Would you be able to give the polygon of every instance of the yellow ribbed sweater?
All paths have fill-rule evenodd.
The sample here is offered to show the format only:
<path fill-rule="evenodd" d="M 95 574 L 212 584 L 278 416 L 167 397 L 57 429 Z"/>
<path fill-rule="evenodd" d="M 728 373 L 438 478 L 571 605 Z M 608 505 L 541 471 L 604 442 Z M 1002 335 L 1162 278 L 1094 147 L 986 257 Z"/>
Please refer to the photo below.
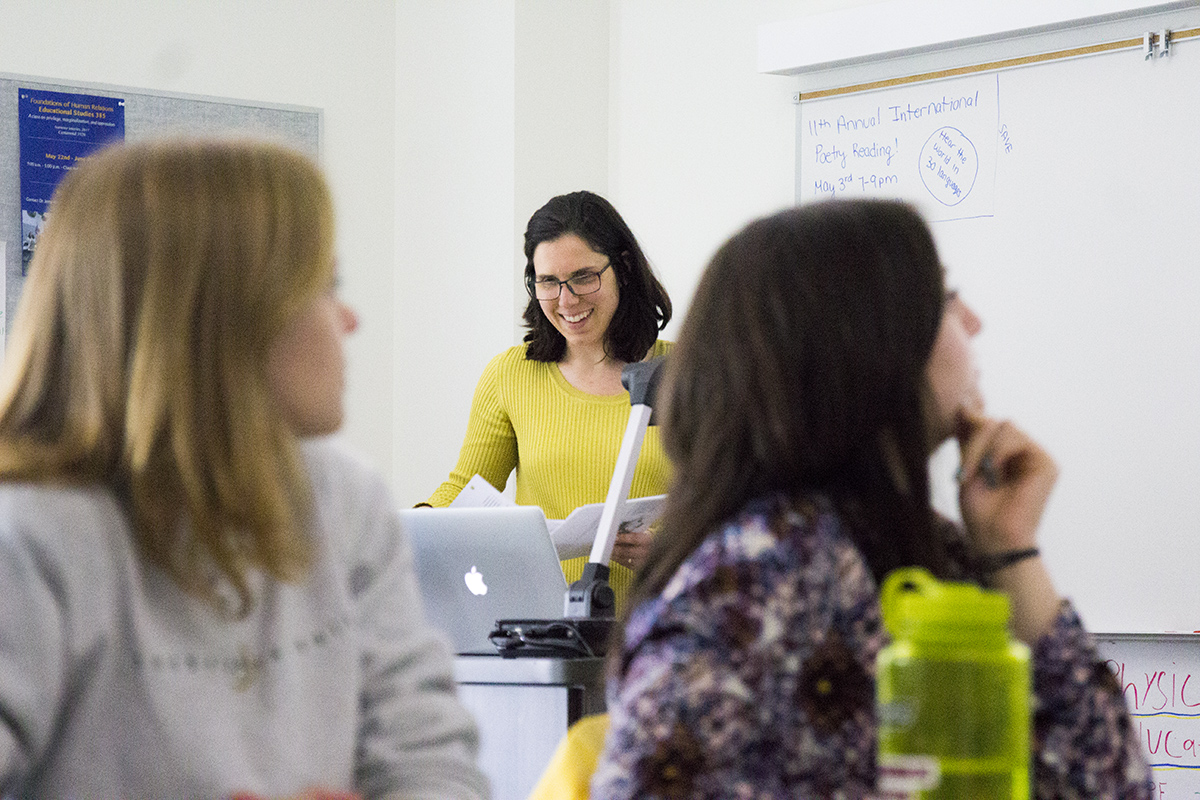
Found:
<path fill-rule="evenodd" d="M 481 376 L 474 395 L 467 431 L 457 464 L 449 477 L 427 501 L 435 507 L 446 507 L 476 473 L 501 490 L 515 467 L 517 504 L 541 506 L 548 519 L 565 519 L 577 506 L 605 501 L 629 415 L 630 404 L 628 392 L 610 396 L 591 395 L 573 387 L 562 375 L 557 364 L 526 360 L 524 345 L 511 348 L 492 359 Z M 669 468 L 655 426 L 646 430 L 629 497 L 639 497 L 666 493 L 669 479 Z M 621 609 L 632 580 L 632 571 L 612 563 L 610 581 Z M 582 557 L 561 562 L 568 583 L 579 578 L 587 559 Z M 659 339 L 647 357 L 666 355 L 673 344 Z"/>

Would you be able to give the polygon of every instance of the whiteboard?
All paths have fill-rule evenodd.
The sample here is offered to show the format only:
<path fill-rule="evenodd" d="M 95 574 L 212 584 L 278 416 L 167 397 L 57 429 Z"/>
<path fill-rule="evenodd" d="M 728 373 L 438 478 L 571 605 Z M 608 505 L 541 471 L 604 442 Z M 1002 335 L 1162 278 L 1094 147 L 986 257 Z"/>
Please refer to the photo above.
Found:
<path fill-rule="evenodd" d="M 1098 642 L 1101 652 L 1122 687 L 1140 748 L 1153 770 L 1156 784 L 1155 796 L 1161 800 L 1193 799 L 1200 795 L 1200 636 L 1190 635 L 1150 635 L 1103 636 Z"/>
<path fill-rule="evenodd" d="M 910 199 L 930 218 L 949 280 L 985 321 L 975 347 L 990 412 L 1013 420 L 1043 444 L 1060 465 L 1060 478 L 1042 523 L 1040 543 L 1060 591 L 1074 600 L 1090 630 L 1110 632 L 1200 631 L 1200 259 L 1194 236 L 1200 216 L 1200 39 L 1172 42 L 1170 57 L 1145 59 L 1137 48 L 799 102 L 796 196 L 801 203 L 824 197 L 886 196 Z M 935 504 L 953 513 L 952 452 L 935 458 Z M 1143 36 L 1135 21 L 1128 36 Z"/>

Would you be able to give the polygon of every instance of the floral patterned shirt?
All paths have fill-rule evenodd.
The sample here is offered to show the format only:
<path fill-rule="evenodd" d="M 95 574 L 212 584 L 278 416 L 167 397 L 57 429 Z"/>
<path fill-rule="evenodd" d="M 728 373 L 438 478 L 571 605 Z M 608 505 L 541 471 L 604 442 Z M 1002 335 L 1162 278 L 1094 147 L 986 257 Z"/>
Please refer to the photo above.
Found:
<path fill-rule="evenodd" d="M 800 502 L 776 498 L 752 503 L 732 522 L 714 533 L 683 563 L 660 595 L 636 609 L 626 627 L 625 677 L 609 686 L 610 731 L 592 783 L 592 798 L 864 798 L 872 795 L 876 781 L 874 687 L 875 657 L 890 640 L 882 624 L 878 590 L 868 567 L 829 501 L 816 496 Z M 1034 647 L 1034 790 L 1037 798 L 1150 798 L 1150 771 L 1138 747 L 1119 685 L 1104 664 L 1070 604 L 1065 602 L 1053 627 Z"/>

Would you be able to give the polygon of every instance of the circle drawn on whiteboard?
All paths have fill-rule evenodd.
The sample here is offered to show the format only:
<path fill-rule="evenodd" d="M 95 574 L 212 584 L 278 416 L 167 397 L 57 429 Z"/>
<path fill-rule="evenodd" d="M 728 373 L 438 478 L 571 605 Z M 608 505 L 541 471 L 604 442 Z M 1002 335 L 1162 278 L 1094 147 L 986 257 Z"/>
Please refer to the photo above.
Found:
<path fill-rule="evenodd" d="M 960 203 L 969 195 L 978 174 L 979 162 L 977 150 L 968 137 L 955 127 L 945 126 L 933 132 L 920 151 L 919 173 L 926 188 L 935 200 L 947 206 L 953 206 Z"/>

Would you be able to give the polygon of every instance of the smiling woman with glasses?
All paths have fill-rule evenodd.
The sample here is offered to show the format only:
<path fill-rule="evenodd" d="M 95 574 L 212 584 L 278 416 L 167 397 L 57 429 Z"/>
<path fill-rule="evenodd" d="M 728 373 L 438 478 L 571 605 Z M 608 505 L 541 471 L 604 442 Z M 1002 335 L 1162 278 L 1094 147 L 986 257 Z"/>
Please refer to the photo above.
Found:
<path fill-rule="evenodd" d="M 550 519 L 563 519 L 579 505 L 604 502 L 629 413 L 629 396 L 620 382 L 621 368 L 630 363 L 667 354 L 671 344 L 657 337 L 671 317 L 671 303 L 627 224 L 608 200 L 584 190 L 553 198 L 531 216 L 525 235 L 525 285 L 530 299 L 523 316 L 528 330 L 523 344 L 498 355 L 486 368 L 476 390 L 465 439 L 456 468 L 427 502 L 434 506 L 447 506 L 476 473 L 501 490 L 516 469 L 516 503 L 540 506 Z M 633 479 L 631 498 L 659 494 L 667 490 L 668 468 L 654 427 L 647 431 Z M 646 530 L 620 533 L 613 551 L 611 581 L 620 607 L 626 590 L 650 543 Z M 583 557 L 562 562 L 568 582 L 578 579 L 587 560 Z"/>

